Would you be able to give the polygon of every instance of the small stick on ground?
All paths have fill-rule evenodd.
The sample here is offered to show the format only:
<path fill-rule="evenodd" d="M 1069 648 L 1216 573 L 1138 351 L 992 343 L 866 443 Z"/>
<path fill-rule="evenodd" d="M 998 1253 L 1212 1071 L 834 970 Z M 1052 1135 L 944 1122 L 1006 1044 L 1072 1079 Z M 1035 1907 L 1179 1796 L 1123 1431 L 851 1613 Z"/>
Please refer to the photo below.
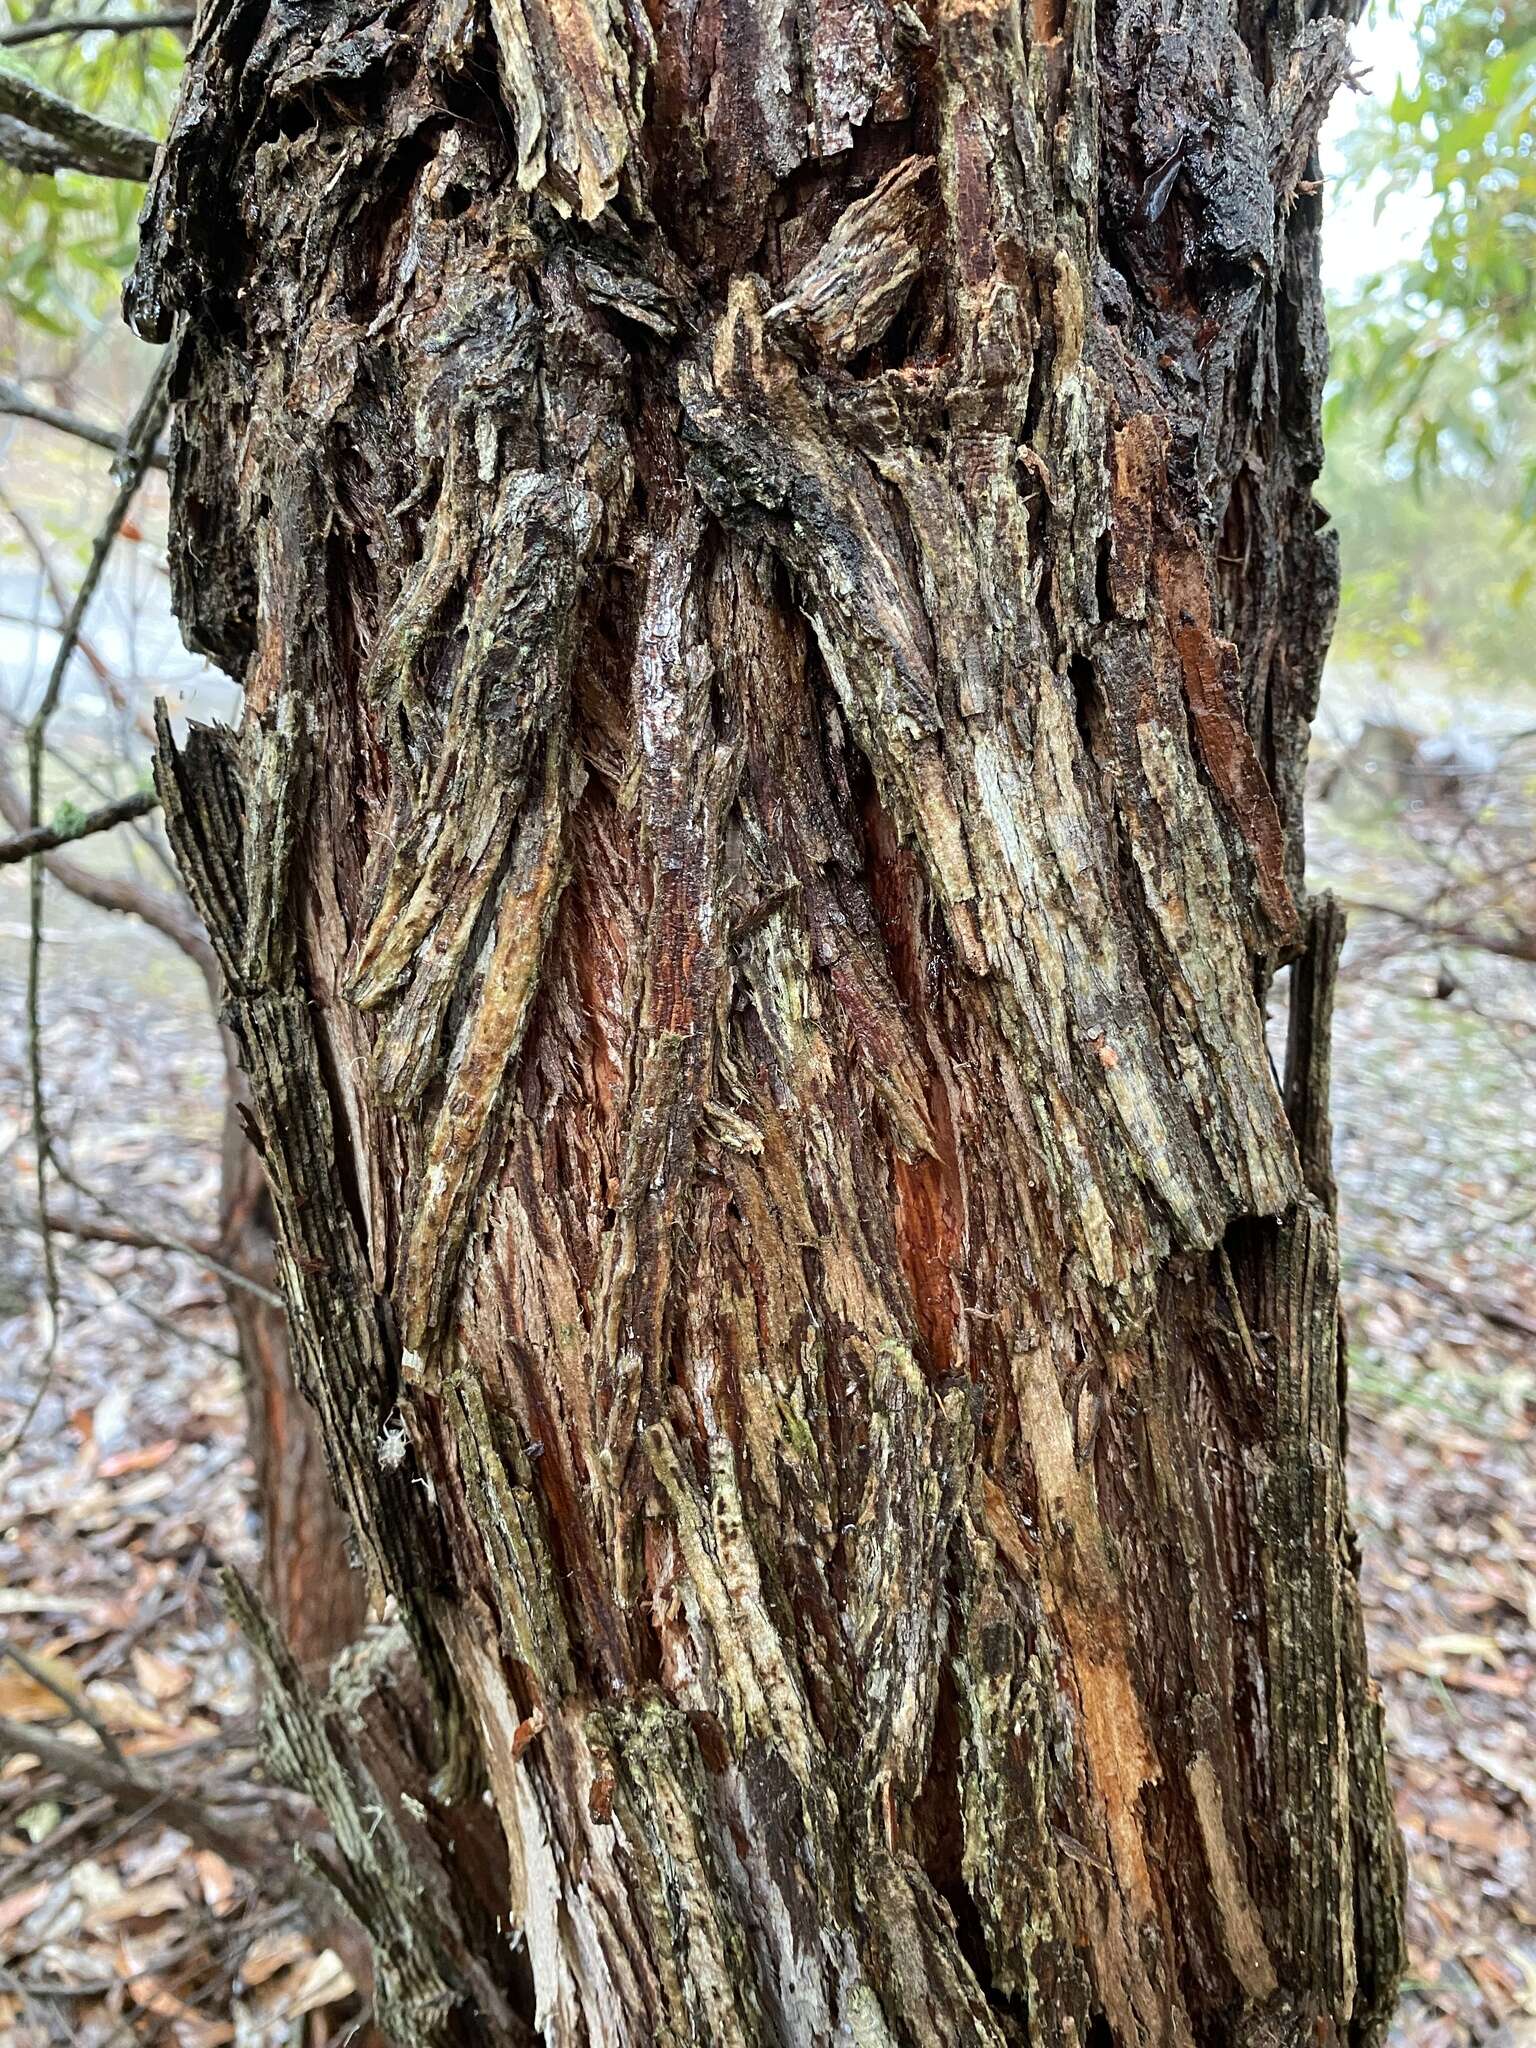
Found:
<path fill-rule="evenodd" d="M 127 1768 L 126 1759 L 114 1734 L 95 1712 L 82 1693 L 73 1691 L 52 1677 L 45 1667 L 14 1643 L 0 1639 L 0 1658 L 9 1658 L 37 1684 L 49 1692 L 65 1706 L 69 1714 L 91 1730 L 106 1751 L 118 1765 Z"/>

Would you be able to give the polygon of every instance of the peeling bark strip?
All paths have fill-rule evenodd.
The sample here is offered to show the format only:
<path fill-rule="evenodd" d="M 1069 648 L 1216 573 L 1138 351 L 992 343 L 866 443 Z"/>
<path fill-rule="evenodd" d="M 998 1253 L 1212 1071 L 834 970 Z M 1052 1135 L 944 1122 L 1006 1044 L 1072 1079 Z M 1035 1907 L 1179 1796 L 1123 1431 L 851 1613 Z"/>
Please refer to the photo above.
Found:
<path fill-rule="evenodd" d="M 225 1596 L 248 1642 L 261 1677 L 261 1717 L 265 1758 L 279 1782 L 314 1799 L 329 1824 L 337 1855 L 300 1852 L 301 1865 L 331 1891 L 369 1936 L 377 1971 L 375 1994 L 379 2023 L 389 2037 L 419 2042 L 455 2040 L 458 2012 L 472 2005 L 493 2037 L 513 2043 L 528 2038 L 491 1971 L 475 1956 L 454 1916 L 453 1897 L 419 1814 L 415 1828 L 403 1827 L 362 1755 L 360 1714 L 348 1694 L 367 1696 L 381 1683 L 388 1636 L 353 1651 L 351 1665 L 338 1658 L 336 1688 L 325 1700 L 314 1694 L 247 1586 L 232 1570 L 224 1575 Z M 353 1668 L 371 1654 L 381 1667 L 373 1672 Z"/>
<path fill-rule="evenodd" d="M 1338 19 L 1146 0 L 1054 5 L 594 0 L 348 0 L 322 11 L 215 0 L 197 30 L 128 301 L 144 333 L 181 329 L 173 561 L 185 631 L 246 685 L 242 734 L 162 735 L 159 787 L 177 852 L 217 949 L 273 1190 L 298 1357 L 377 1602 L 393 1602 L 427 1680 L 441 1749 L 432 1810 L 397 1795 L 252 1615 L 283 1763 L 332 1813 L 347 1893 L 378 1941 L 387 2020 L 410 2048 L 540 2036 L 561 2047 L 1195 2048 L 1379 2041 L 1400 1965 L 1400 1876 L 1344 1505 L 1335 1233 L 1328 1211 L 1327 1018 L 1337 919 L 1304 898 L 1298 795 L 1334 588 L 1333 541 L 1312 498 L 1323 353 L 1312 145 L 1344 52 Z M 1264 1044 L 1263 993 L 1292 964 L 1285 1093 Z M 485 1790 L 498 1832 L 490 1862 L 461 1850 Z"/>

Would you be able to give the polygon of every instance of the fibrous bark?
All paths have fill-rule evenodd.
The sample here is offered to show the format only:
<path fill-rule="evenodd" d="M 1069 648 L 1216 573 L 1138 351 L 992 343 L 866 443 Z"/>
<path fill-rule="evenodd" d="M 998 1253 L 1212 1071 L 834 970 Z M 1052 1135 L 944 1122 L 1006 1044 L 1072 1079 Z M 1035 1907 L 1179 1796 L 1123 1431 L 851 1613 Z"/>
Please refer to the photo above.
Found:
<path fill-rule="evenodd" d="M 263 1290 L 231 1284 L 224 1293 L 238 1341 L 260 1540 L 259 1584 L 264 1601 L 299 1666 L 322 1674 L 332 1658 L 358 1636 L 367 1620 L 363 1577 L 350 1566 L 350 1528 L 331 1491 L 316 1415 L 300 1389 L 284 1309 L 270 1298 L 277 1281 L 272 1203 L 263 1165 L 247 1133 L 252 1109 L 242 1073 L 231 1059 L 226 1076 L 226 1102 L 222 1136 L 219 1250 L 231 1270 Z"/>
<path fill-rule="evenodd" d="M 359 1851 L 389 2022 L 411 2043 L 501 2037 L 524 2021 L 556 2044 L 1363 2043 L 1379 2038 L 1398 1969 L 1398 1869 L 1344 1510 L 1336 1239 L 1328 1204 L 1325 1040 L 1333 922 L 1301 892 L 1300 777 L 1335 584 L 1333 541 L 1312 498 L 1323 358 L 1313 137 L 1344 55 L 1338 20 L 1164 0 L 917 6 L 418 0 L 312 8 L 213 0 L 196 35 L 129 302 L 143 332 L 181 331 L 174 559 L 184 628 L 246 685 L 244 729 L 161 745 L 166 822 L 219 954 L 271 1180 L 301 1368 L 377 1599 L 399 1613 L 430 1691 L 442 1758 L 423 1824 L 443 1841 L 483 1783 L 506 1836 L 505 1944 L 446 1856 L 413 1902 L 392 1841 Z M 348 1799 L 316 1702 L 293 1694 L 286 1761 Z M 1297 959 L 1305 989 L 1283 1089 L 1265 1050 L 1266 990 Z"/>

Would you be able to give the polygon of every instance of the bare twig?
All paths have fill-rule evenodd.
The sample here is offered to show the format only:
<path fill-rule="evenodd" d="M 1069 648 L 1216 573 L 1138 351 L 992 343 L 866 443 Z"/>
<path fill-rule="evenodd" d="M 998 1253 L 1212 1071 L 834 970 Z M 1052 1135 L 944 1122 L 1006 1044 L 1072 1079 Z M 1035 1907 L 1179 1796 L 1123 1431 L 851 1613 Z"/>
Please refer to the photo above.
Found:
<path fill-rule="evenodd" d="M 210 946 L 185 900 L 125 877 L 99 875 L 58 852 L 42 856 L 48 874 L 73 895 L 104 910 L 137 917 L 170 940 L 197 965 L 210 991 L 216 1008 L 221 996 L 217 966 Z M 0 815 L 14 831 L 29 829 L 29 808 L 22 790 L 0 769 Z"/>
<path fill-rule="evenodd" d="M 173 1320 L 127 1289 L 119 1288 L 116 1297 L 119 1302 L 176 1342 L 201 1349 L 228 1366 L 240 1367 L 241 1363 L 240 1353 L 194 1331 L 182 1328 Z"/>
<path fill-rule="evenodd" d="M 1357 1268 L 1384 1277 L 1406 1281 L 1432 1296 L 1473 1314 L 1494 1326 L 1527 1338 L 1536 1337 L 1536 1320 L 1514 1304 L 1480 1289 L 1466 1289 L 1421 1266 L 1395 1261 L 1369 1250 L 1354 1252 L 1351 1262 Z"/>
<path fill-rule="evenodd" d="M 91 1730 L 108 1754 L 120 1765 L 126 1766 L 126 1760 L 115 1736 L 81 1693 L 74 1692 L 51 1676 L 47 1669 L 18 1646 L 6 1640 L 0 1640 L 0 1659 L 9 1658 L 37 1684 L 50 1693 L 64 1705 L 69 1714 Z"/>
<path fill-rule="evenodd" d="M 163 1627 L 188 1605 L 188 1591 L 184 1586 L 168 1599 L 160 1589 L 146 1597 L 129 1625 L 106 1640 L 80 1665 L 79 1674 L 82 1683 L 87 1683 L 110 1670 L 122 1668 L 127 1662 L 135 1645 L 144 1637 Z M 208 1553 L 200 1544 L 194 1556 L 194 1565 L 199 1566 Z M 221 1731 L 219 1742 L 225 1742 L 227 1731 Z"/>
<path fill-rule="evenodd" d="M 137 1812 L 152 1808 L 168 1825 L 232 1863 L 289 1890 L 299 1879 L 284 1844 L 270 1835 L 233 1827 L 208 1810 L 200 1800 L 142 1771 L 136 1763 L 122 1764 L 100 1753 L 46 1734 L 31 1726 L 0 1718 L 0 1756 L 31 1754 L 46 1769 L 73 1782 L 85 1783 L 109 1795 L 122 1810 Z"/>
<path fill-rule="evenodd" d="M 94 1999 L 118 1988 L 120 1980 L 115 1977 L 69 1983 L 62 1980 L 46 1982 L 23 1978 L 6 1969 L 0 1969 L 0 1986 L 22 1997 L 67 2000 L 82 1998 Z"/>
<path fill-rule="evenodd" d="M 110 1801 L 104 1797 L 89 1802 L 54 1828 L 51 1833 L 25 1853 L 8 1860 L 6 1875 L 7 1890 L 12 1896 L 25 1886 L 34 1870 L 53 1861 L 65 1844 L 78 1834 L 86 1832 L 115 1811 Z M 99 1850 L 100 1843 L 92 1845 Z"/>
<path fill-rule="evenodd" d="M 1506 936 L 1481 930 L 1474 926 L 1453 922 L 1441 922 L 1400 906 L 1376 900 L 1340 898 L 1342 905 L 1350 911 L 1391 918 L 1423 936 L 1442 944 L 1465 946 L 1519 961 L 1536 962 L 1536 937 L 1522 935 Z"/>
<path fill-rule="evenodd" d="M 126 34 L 161 29 L 177 30 L 194 26 L 196 16 L 193 9 L 170 9 L 157 13 L 134 14 L 130 13 L 77 16 L 40 16 L 0 31 L 0 47 L 16 47 L 36 41 L 63 36 L 76 37 L 94 33 Z"/>
<path fill-rule="evenodd" d="M 167 414 L 174 349 L 164 352 L 123 444 L 118 488 L 72 606 L 61 625 L 59 643 L 41 700 L 26 730 L 28 773 L 28 828 L 41 825 L 43 770 L 48 726 L 58 706 L 76 641 L 108 556 L 144 476 L 150 454 Z M 40 1010 L 45 855 L 35 854 L 29 862 L 29 935 L 25 1018 L 39 1229 L 42 1244 L 45 1300 L 45 1333 L 37 1382 L 29 1404 L 0 1455 L 0 1469 L 6 1465 L 32 1425 L 52 1377 L 57 1350 L 60 1296 L 57 1260 L 48 1218 L 47 1188 L 52 1145 L 43 1086 Z"/>
<path fill-rule="evenodd" d="M 122 444 L 122 431 L 32 398 L 20 384 L 9 378 L 0 378 L 0 413 L 50 427 L 114 453 Z M 149 466 L 162 470 L 166 469 L 166 456 L 156 448 L 148 458 Z"/>
<path fill-rule="evenodd" d="M 112 829 L 119 825 L 143 816 L 158 806 L 159 798 L 153 791 L 139 791 L 76 818 L 64 825 L 32 828 L 8 840 L 0 841 L 0 867 L 17 863 Z"/>
<path fill-rule="evenodd" d="M 85 761 L 65 753 L 50 740 L 46 752 L 53 763 L 73 773 L 83 786 L 101 803 L 113 802 L 121 792 L 117 786 L 108 782 Z M 25 798 L 17 784 L 10 782 L 4 785 L 19 806 L 15 816 L 5 813 L 14 830 L 27 829 Z M 0 704 L 0 723 L 25 744 L 25 721 L 19 718 L 6 706 Z M 154 848 L 153 837 L 141 823 L 131 827 L 135 838 L 149 850 Z M 42 623 L 34 615 L 22 622 L 35 629 Z M 82 641 L 78 650 L 83 655 L 86 650 Z"/>
<path fill-rule="evenodd" d="M 93 1219 L 50 1212 L 50 1223 L 56 1233 L 83 1241 L 118 1245 L 129 1249 L 176 1251 L 195 1257 L 201 1262 L 213 1255 L 211 1247 L 191 1239 L 183 1240 L 159 1235 L 147 1230 L 111 1219 Z"/>
<path fill-rule="evenodd" d="M 162 1251 L 187 1257 L 208 1270 L 227 1285 L 247 1291 L 272 1308 L 284 1308 L 283 1297 L 224 1263 L 215 1248 L 196 1240 L 167 1233 L 158 1233 L 118 1221 L 69 1217 L 50 1211 L 50 1227 L 58 1234 L 86 1242 L 114 1243 L 130 1249 Z M 118 1214 L 103 1201 L 109 1219 Z M 90 1199 L 102 1201 L 100 1196 L 92 1194 Z"/>
<path fill-rule="evenodd" d="M 0 67 L 0 114 L 6 124 L 0 130 L 0 154 L 24 171 L 45 173 L 64 168 L 144 183 L 151 175 L 157 146 L 152 137 L 94 116 L 15 72 Z"/>
<path fill-rule="evenodd" d="M 66 145 L 0 111 L 0 162 L 28 175 L 44 175 L 71 167 L 71 154 Z"/>
<path fill-rule="evenodd" d="M 86 1268 L 98 1285 L 107 1285 L 109 1298 L 93 1302 L 92 1313 L 102 1315 L 112 1306 L 121 1307 L 142 1318 L 178 1343 L 204 1350 L 223 1364 L 239 1366 L 240 1354 L 193 1330 L 184 1328 L 143 1300 L 130 1287 L 115 1284 L 109 1277 L 94 1269 Z M 35 1234 L 41 1234 L 37 1218 L 24 1219 L 0 1210 L 0 1222 L 12 1229 L 20 1228 Z M 8 1453 L 21 1441 L 25 1431 L 24 1427 L 14 1434 Z M 84 1254 L 72 1248 L 69 1254 L 78 1264 L 83 1262 Z M 29 1416 L 36 1412 L 36 1398 L 29 1406 Z"/>

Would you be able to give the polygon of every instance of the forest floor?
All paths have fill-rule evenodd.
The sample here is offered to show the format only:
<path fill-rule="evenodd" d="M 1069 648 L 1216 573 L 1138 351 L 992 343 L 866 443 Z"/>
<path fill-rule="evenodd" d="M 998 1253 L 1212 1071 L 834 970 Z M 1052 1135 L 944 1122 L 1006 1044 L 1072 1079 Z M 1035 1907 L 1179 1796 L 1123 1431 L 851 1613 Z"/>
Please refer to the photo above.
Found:
<path fill-rule="evenodd" d="M 1458 950 L 1453 992 L 1436 998 L 1439 956 L 1400 948 L 1386 919 L 1356 918 L 1338 1000 L 1335 1119 L 1352 1361 L 1351 1468 L 1372 1659 L 1384 1695 L 1411 1880 L 1411 1963 L 1393 2039 L 1402 2048 L 1536 2045 L 1536 1273 L 1532 1250 L 1536 969 Z M 183 1255 L 60 1238 L 64 1318 L 56 1360 L 39 1408 L 0 1485 L 0 1720 L 94 1748 L 94 1721 L 136 1774 L 163 1773 L 238 1832 L 259 1817 L 248 1666 L 218 1597 L 217 1567 L 253 1562 L 250 1483 L 231 1334 L 214 1277 Z M 0 2036 L 27 2048 L 170 2041 L 182 2048 L 319 2048 L 358 2008 L 344 1964 L 307 1935 L 292 1903 L 259 1893 L 232 1860 L 170 1827 L 161 1809 L 126 1819 L 112 1796 L 0 1750 Z M 215 1207 L 220 1060 L 200 983 L 161 941 L 49 891 L 45 1055 L 63 1153 L 82 1181 L 143 1232 L 207 1233 Z M 25 888 L 14 869 L 0 880 L 0 1437 L 7 1442 L 32 1400 L 41 1308 L 24 1083 Z M 1407 878 L 1397 840 L 1323 803 L 1312 827 L 1315 871 L 1346 893 L 1374 897 Z M 59 1206 L 90 1214 L 91 1202 L 64 1189 Z"/>

